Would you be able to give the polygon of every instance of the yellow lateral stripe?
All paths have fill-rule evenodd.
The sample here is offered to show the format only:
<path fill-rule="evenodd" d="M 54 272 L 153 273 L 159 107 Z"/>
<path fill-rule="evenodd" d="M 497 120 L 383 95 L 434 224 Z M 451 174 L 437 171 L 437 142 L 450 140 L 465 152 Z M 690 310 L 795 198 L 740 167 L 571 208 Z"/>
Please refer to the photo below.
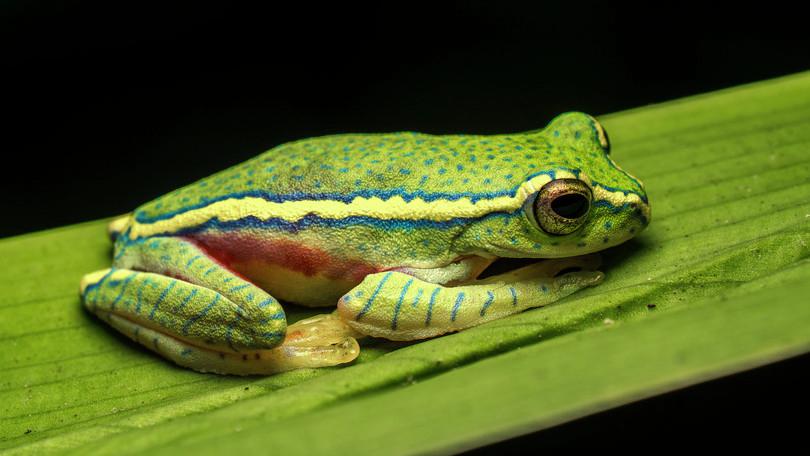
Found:
<path fill-rule="evenodd" d="M 468 198 L 451 201 L 447 200 L 426 201 L 418 197 L 406 202 L 400 195 L 384 200 L 377 197 L 357 197 L 348 203 L 331 200 L 306 200 L 275 202 L 255 197 L 221 200 L 204 207 L 175 215 L 171 218 L 146 224 L 135 222 L 129 236 L 136 238 L 162 233 L 169 233 L 200 225 L 215 217 L 221 222 L 237 221 L 249 217 L 265 220 L 276 218 L 289 222 L 295 222 L 310 214 L 329 219 L 339 219 L 356 216 L 362 216 L 385 220 L 416 220 L 447 221 L 456 218 L 475 218 L 494 212 L 511 212 L 520 208 L 528 197 L 552 179 L 547 175 L 539 175 L 522 184 L 514 196 L 503 196 L 474 202 Z M 612 192 L 597 188 L 594 196 L 609 201 L 616 206 L 639 198 L 634 194 L 625 195 L 621 192 Z M 557 178 L 576 178 L 573 174 L 558 171 Z"/>
<path fill-rule="evenodd" d="M 593 188 L 594 200 L 597 201 L 609 201 L 615 208 L 624 204 L 637 203 L 638 207 L 642 210 L 642 215 L 649 219 L 651 214 L 649 204 L 644 204 L 638 194 L 632 193 L 625 194 L 620 191 L 611 191 L 598 186 Z"/>
<path fill-rule="evenodd" d="M 108 269 L 101 270 L 86 274 L 80 281 L 80 293 L 83 294 L 86 288 L 91 285 L 97 283 L 101 280 L 109 273 L 111 269 L 107 268 Z"/>

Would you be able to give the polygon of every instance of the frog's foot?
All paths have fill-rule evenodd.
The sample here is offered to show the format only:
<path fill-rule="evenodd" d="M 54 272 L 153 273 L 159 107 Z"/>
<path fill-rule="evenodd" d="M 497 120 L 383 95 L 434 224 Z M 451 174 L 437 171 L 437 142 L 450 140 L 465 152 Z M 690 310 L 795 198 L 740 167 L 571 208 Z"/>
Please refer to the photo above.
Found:
<path fill-rule="evenodd" d="M 391 271 L 368 275 L 363 282 L 341 298 L 338 304 L 338 314 L 351 328 L 363 334 L 395 340 L 410 340 L 427 338 L 459 330 L 523 311 L 529 308 L 547 305 L 586 287 L 599 284 L 605 275 L 596 269 L 599 265 L 599 256 L 594 254 L 578 257 L 546 260 L 509 272 L 451 287 L 434 284 L 401 272 Z"/>
<path fill-rule="evenodd" d="M 336 312 L 328 314 L 323 314 L 301 320 L 289 326 L 284 344 L 290 346 L 307 347 L 326 346 L 343 342 L 347 339 L 354 339 L 362 337 L 363 335 L 355 331 L 339 318 Z"/>
<path fill-rule="evenodd" d="M 363 336 L 353 330 L 341 320 L 335 313 L 319 315 L 296 322 L 287 328 L 287 334 L 282 346 L 271 351 L 278 352 L 279 358 L 277 362 L 289 365 L 291 369 L 298 368 L 331 366 L 351 362 L 359 355 L 360 349 L 356 339 Z"/>

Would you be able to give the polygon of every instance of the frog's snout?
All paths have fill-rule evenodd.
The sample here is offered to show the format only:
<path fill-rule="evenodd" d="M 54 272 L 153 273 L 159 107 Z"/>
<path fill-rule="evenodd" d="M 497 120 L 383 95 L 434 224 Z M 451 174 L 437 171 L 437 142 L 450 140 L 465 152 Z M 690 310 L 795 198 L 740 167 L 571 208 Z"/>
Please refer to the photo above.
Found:
<path fill-rule="evenodd" d="M 649 225 L 651 218 L 651 209 L 645 193 L 642 192 L 640 201 L 636 202 L 631 205 L 632 213 L 633 217 L 637 220 L 640 225 L 638 231 L 641 231 Z"/>
<path fill-rule="evenodd" d="M 130 223 L 130 216 L 128 213 L 127 215 L 121 216 L 113 220 L 108 224 L 107 229 L 107 233 L 110 240 L 115 241 L 121 233 L 123 233 L 128 227 Z"/>

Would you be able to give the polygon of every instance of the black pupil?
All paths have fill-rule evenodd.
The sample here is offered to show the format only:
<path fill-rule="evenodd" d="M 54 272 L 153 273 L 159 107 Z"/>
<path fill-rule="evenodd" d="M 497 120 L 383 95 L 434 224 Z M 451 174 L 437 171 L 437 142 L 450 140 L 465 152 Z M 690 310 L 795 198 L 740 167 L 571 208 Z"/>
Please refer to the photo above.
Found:
<path fill-rule="evenodd" d="M 576 193 L 570 193 L 558 197 L 551 202 L 551 208 L 555 213 L 561 217 L 571 219 L 576 219 L 582 217 L 587 212 L 589 205 L 588 199 L 583 195 Z"/>

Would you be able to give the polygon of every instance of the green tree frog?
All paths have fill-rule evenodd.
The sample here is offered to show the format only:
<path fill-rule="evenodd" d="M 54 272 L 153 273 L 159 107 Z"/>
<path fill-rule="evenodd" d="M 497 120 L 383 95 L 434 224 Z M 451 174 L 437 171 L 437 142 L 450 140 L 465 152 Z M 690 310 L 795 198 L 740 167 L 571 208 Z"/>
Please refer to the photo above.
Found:
<path fill-rule="evenodd" d="M 201 371 L 234 374 L 267 374 L 305 367 L 332 366 L 352 361 L 359 353 L 358 337 L 369 336 L 398 340 L 424 339 L 460 330 L 550 303 L 603 279 L 595 252 L 622 243 L 637 234 L 650 222 L 650 206 L 641 182 L 617 166 L 610 157 L 608 136 L 592 116 L 575 112 L 559 115 L 544 129 L 519 134 L 438 136 L 409 132 L 386 134 L 342 134 L 283 144 L 252 159 L 149 202 L 109 225 L 114 244 L 113 267 L 85 275 L 79 286 L 84 307 L 142 345 L 183 366 Z M 281 301 L 309 306 L 337 306 L 335 311 L 288 325 Z M 534 264 L 479 280 L 479 275 L 497 258 L 537 258 Z"/>

